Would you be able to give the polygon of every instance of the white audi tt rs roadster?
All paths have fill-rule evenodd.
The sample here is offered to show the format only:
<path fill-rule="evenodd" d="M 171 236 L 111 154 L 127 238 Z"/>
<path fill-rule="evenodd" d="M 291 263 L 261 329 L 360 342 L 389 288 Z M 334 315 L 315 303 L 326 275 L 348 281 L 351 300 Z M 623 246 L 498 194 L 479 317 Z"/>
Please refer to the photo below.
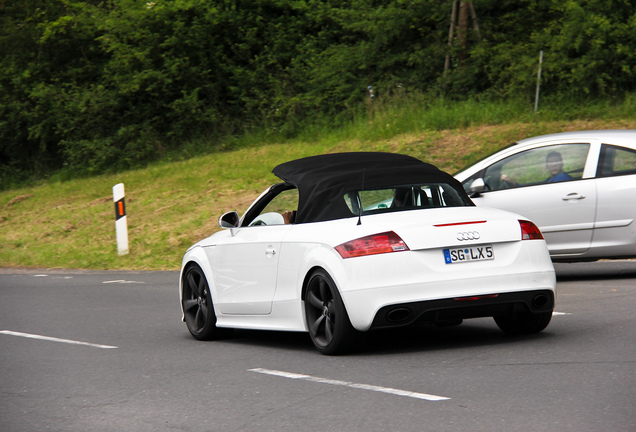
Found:
<path fill-rule="evenodd" d="M 272 170 L 282 181 L 266 189 L 240 218 L 235 210 L 219 217 L 220 231 L 190 247 L 183 258 L 179 288 L 183 318 L 191 334 L 200 341 L 226 337 L 232 328 L 308 332 L 316 348 L 323 354 L 343 353 L 353 347 L 361 331 L 428 323 L 441 325 L 456 324 L 467 318 L 492 317 L 501 330 L 512 335 L 539 332 L 549 324 L 556 300 L 555 272 L 543 236 L 534 223 L 510 212 L 474 206 L 461 184 L 450 175 L 409 155 L 362 152 L 320 155 L 283 163 Z"/>

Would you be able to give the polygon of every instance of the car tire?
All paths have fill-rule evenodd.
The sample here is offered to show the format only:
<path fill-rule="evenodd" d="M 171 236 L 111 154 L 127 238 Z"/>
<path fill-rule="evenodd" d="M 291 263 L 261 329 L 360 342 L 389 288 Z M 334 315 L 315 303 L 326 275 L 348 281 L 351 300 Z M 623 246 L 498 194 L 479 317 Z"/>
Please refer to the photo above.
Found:
<path fill-rule="evenodd" d="M 513 335 L 517 335 L 537 333 L 545 329 L 551 321 L 552 311 L 535 313 L 525 312 L 499 316 L 495 316 L 494 319 L 499 328 L 505 333 Z"/>
<path fill-rule="evenodd" d="M 231 333 L 232 329 L 220 328 L 216 327 L 216 316 L 207 279 L 199 266 L 193 263 L 185 270 L 182 281 L 183 291 L 183 298 L 182 303 L 186 324 L 188 329 L 194 338 L 198 340 L 217 340 L 226 337 Z"/>
<path fill-rule="evenodd" d="M 304 304 L 307 328 L 313 344 L 320 353 L 327 355 L 334 355 L 347 353 L 357 348 L 361 335 L 352 326 L 341 297 L 335 284 L 329 275 L 324 270 L 317 270 L 311 276 L 308 281 Z"/>

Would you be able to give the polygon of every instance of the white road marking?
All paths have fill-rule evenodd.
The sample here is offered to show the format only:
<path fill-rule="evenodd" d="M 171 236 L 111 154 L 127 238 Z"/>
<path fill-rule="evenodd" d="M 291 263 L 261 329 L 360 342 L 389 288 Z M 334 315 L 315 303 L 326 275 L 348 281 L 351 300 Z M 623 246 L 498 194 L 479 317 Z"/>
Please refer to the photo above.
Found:
<path fill-rule="evenodd" d="M 78 341 L 57 338 L 25 333 L 24 333 L 5 330 L 0 332 L 0 334 L 4 334 L 8 335 L 41 340 L 57 342 L 71 344 L 87 346 L 98 348 L 107 349 L 111 349 L 118 348 L 117 346 L 113 346 L 96 344 Z"/>
<path fill-rule="evenodd" d="M 447 397 L 445 397 L 408 391 L 372 385 L 355 383 L 351 382 L 316 377 L 308 375 L 258 368 L 250 369 L 248 371 L 294 379 L 299 379 L 314 382 L 326 384 L 342 386 L 396 395 L 431 401 L 451 400 Z"/>
<path fill-rule="evenodd" d="M 54 276 L 51 278 L 56 279 L 73 279 L 73 276 Z M 37 274 L 33 275 L 30 276 L 34 277 L 49 277 L 49 275 L 47 274 Z"/>
<path fill-rule="evenodd" d="M 111 281 L 104 281 L 101 283 L 106 284 L 118 283 L 121 284 L 142 284 L 146 283 L 142 281 L 137 281 L 119 280 L 113 280 Z"/>
<path fill-rule="evenodd" d="M 569 315 L 573 315 L 570 313 L 558 312 L 554 311 L 553 314 L 553 316 L 558 316 Z"/>

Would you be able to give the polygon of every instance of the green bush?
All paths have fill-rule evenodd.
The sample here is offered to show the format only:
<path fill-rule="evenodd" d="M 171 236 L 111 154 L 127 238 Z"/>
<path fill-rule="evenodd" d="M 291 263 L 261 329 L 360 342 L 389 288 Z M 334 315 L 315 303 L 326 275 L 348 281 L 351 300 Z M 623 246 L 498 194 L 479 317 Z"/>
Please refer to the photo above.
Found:
<path fill-rule="evenodd" d="M 442 98 L 447 101 L 503 98 L 528 103 L 534 99 L 539 52 L 544 51 L 542 95 L 557 100 L 621 99 L 636 89 L 636 13 L 630 0 L 475 0 L 480 33 L 468 29 L 468 45 L 447 44 L 452 1 L 424 0 L 180 0 L 171 2 L 43 0 L 27 0 L 19 2 L 0 2 L 0 175 L 2 187 L 24 178 L 62 169 L 83 174 L 131 167 L 184 150 L 190 154 L 194 143 L 221 143 L 218 149 L 240 144 L 243 133 L 289 138 L 307 133 L 314 121 L 323 125 L 344 124 L 362 115 L 373 114 L 374 104 L 409 104 L 415 98 Z M 449 55 L 451 69 L 444 72 L 445 56 Z"/>

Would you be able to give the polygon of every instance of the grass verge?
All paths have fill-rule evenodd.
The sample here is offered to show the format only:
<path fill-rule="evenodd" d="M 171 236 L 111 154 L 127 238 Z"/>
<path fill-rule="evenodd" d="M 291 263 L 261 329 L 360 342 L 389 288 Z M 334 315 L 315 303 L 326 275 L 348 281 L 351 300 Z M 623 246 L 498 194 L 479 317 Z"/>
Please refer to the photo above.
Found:
<path fill-rule="evenodd" d="M 316 129 L 293 141 L 248 144 L 245 148 L 199 156 L 187 160 L 157 163 L 142 169 L 90 178 L 65 181 L 50 181 L 34 186 L 0 192 L 0 267 L 80 268 L 91 269 L 178 269 L 183 254 L 190 245 L 218 230 L 217 219 L 224 211 L 237 210 L 242 213 L 264 188 L 277 181 L 270 169 L 285 161 L 317 154 L 350 151 L 385 151 L 409 154 L 452 173 L 513 141 L 531 136 L 561 131 L 595 129 L 636 129 L 636 118 L 633 101 L 626 106 L 600 109 L 594 106 L 595 115 L 565 114 L 561 120 L 552 112 L 512 116 L 521 108 L 502 104 L 481 106 L 473 102 L 445 109 L 443 104 L 433 105 L 418 104 L 380 109 L 371 107 L 366 115 L 349 125 L 336 129 Z M 130 253 L 122 258 L 117 254 L 112 196 L 112 185 L 125 183 L 130 245 Z"/>

